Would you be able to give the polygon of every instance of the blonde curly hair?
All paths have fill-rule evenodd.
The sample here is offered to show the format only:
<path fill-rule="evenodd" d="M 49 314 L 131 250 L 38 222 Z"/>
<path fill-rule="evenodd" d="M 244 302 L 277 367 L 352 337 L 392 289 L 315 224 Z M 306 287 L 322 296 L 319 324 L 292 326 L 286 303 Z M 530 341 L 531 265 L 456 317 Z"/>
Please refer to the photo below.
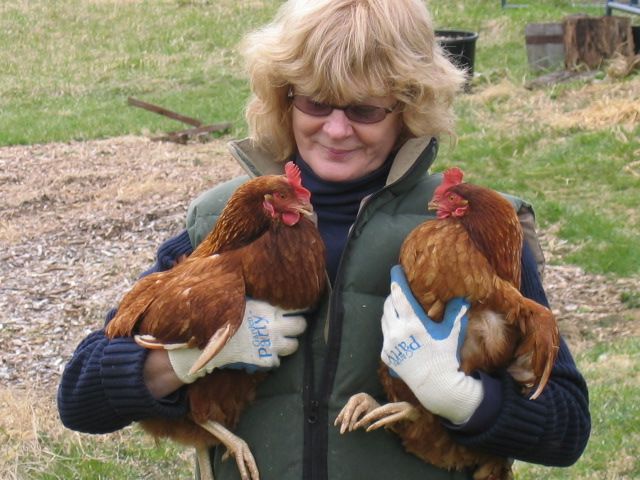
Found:
<path fill-rule="evenodd" d="M 295 142 L 293 137 L 289 93 L 294 86 L 296 92 L 311 95 L 318 101 L 341 105 L 361 101 L 367 97 L 392 95 L 401 102 L 401 113 L 404 127 L 398 143 L 412 137 L 454 135 L 453 98 L 465 82 L 464 72 L 458 69 L 446 58 L 436 40 L 429 11 L 421 0 L 290 0 L 282 5 L 272 22 L 246 36 L 241 45 L 248 72 L 252 94 L 245 111 L 251 138 L 256 146 L 269 152 L 283 162 L 295 152 Z"/>

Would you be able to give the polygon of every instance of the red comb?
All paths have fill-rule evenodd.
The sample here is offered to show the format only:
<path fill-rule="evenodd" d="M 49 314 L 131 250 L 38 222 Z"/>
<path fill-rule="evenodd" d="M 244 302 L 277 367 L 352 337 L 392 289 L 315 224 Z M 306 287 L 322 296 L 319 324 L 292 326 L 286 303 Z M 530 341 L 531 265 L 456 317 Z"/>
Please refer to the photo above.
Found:
<path fill-rule="evenodd" d="M 298 197 L 308 202 L 309 202 L 311 194 L 307 189 L 302 186 L 301 177 L 301 172 L 298 166 L 291 161 L 290 161 L 285 164 L 285 172 L 287 179 L 294 189 Z"/>
<path fill-rule="evenodd" d="M 450 187 L 462 183 L 463 174 L 462 170 L 456 167 L 453 167 L 444 171 L 442 183 L 434 190 L 433 200 L 437 202 L 441 201 L 442 197 Z"/>
<path fill-rule="evenodd" d="M 452 167 L 444 172 L 443 177 L 444 175 L 443 184 L 448 184 L 449 186 L 456 185 L 462 183 L 463 176 L 463 172 L 460 168 L 456 167 Z"/>

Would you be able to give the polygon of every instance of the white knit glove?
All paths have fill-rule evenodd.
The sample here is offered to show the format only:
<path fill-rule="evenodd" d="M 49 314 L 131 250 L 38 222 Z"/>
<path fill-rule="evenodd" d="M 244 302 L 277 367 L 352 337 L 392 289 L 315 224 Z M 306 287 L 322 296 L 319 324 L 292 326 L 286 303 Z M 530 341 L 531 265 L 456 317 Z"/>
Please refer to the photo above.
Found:
<path fill-rule="evenodd" d="M 383 316 L 381 321 L 384 338 L 381 358 L 407 385 L 426 409 L 456 424 L 465 423 L 473 414 L 483 399 L 484 393 L 481 381 L 470 376 L 459 370 L 459 351 L 466 333 L 468 303 L 462 298 L 452 299 L 446 307 L 442 323 L 435 322 L 428 317 L 413 295 L 401 267 L 397 265 L 391 269 L 391 293 L 385 302 Z"/>
<path fill-rule="evenodd" d="M 247 299 L 244 317 L 241 325 L 223 349 L 201 369 L 193 374 L 187 373 L 203 351 L 196 348 L 183 348 L 168 350 L 169 359 L 176 374 L 183 383 L 191 383 L 218 368 L 226 368 L 243 369 L 251 373 L 260 370 L 270 369 L 280 365 L 280 356 L 285 356 L 294 353 L 298 347 L 298 341 L 295 337 L 303 333 L 306 327 L 305 317 L 300 312 L 286 311 L 262 301 Z"/>

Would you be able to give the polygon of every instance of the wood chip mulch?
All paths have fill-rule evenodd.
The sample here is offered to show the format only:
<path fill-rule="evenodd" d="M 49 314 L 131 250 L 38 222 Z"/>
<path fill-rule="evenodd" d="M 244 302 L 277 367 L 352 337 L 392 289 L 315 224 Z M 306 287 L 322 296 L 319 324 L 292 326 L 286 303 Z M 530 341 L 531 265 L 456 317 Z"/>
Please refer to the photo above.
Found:
<path fill-rule="evenodd" d="M 183 145 L 155 142 L 139 137 L 122 137 L 107 140 L 0 148 L 0 380 L 5 386 L 54 389 L 66 362 L 81 339 L 92 330 L 100 328 L 105 314 L 134 282 L 137 275 L 153 263 L 154 250 L 161 241 L 182 230 L 188 203 L 201 192 L 242 172 L 228 154 L 223 140 Z M 573 266 L 547 266 L 545 285 L 565 336 L 574 349 L 581 349 L 595 341 L 613 339 L 618 335 L 639 334 L 637 311 L 629 310 L 620 300 L 621 291 L 640 291 L 640 279 L 613 279 L 587 274 Z M 549 234 L 543 232 L 542 238 L 545 249 L 553 253 L 563 246 Z"/>

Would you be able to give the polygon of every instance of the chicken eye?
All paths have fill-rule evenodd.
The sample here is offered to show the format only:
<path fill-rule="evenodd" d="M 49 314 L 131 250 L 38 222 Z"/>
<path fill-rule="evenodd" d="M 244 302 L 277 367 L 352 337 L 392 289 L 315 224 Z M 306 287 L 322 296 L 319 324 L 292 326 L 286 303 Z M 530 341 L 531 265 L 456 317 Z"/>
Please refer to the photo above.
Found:
<path fill-rule="evenodd" d="M 284 199 L 286 198 L 286 194 L 282 192 L 277 192 L 276 195 L 279 199 Z"/>
<path fill-rule="evenodd" d="M 456 198 L 454 194 L 450 194 L 448 198 L 449 200 L 449 201 L 453 202 L 455 199 Z"/>

